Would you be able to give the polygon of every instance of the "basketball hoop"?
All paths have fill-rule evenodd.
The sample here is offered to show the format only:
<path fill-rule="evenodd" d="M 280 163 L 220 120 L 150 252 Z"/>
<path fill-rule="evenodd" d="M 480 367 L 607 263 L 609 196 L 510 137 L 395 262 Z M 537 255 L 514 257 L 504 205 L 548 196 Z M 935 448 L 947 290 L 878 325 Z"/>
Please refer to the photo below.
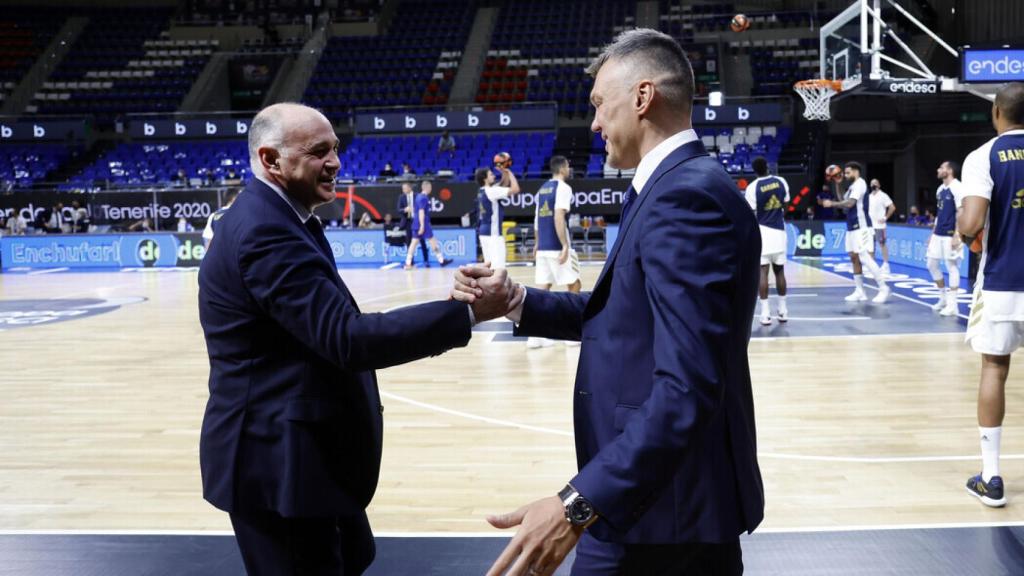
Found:
<path fill-rule="evenodd" d="M 794 90 L 801 96 L 805 104 L 804 117 L 810 120 L 818 120 L 825 121 L 830 119 L 830 99 L 842 90 L 842 82 L 834 80 L 811 79 L 797 82 L 794 86 Z"/>

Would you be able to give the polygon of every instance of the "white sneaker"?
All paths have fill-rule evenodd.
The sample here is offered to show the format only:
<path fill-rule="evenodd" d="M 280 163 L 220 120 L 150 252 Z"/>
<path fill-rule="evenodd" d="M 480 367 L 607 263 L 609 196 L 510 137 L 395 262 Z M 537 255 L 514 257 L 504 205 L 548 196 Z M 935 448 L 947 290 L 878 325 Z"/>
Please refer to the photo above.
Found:
<path fill-rule="evenodd" d="M 845 301 L 850 302 L 858 302 L 867 301 L 868 299 L 866 295 L 862 289 L 856 289 L 855 291 L 846 297 L 845 296 Z"/>
<path fill-rule="evenodd" d="M 955 316 L 959 314 L 958 305 L 956 300 L 951 300 L 940 312 L 940 316 Z"/>
<path fill-rule="evenodd" d="M 890 296 L 891 290 L 886 284 L 880 287 L 878 294 L 872 299 L 873 303 L 881 304 L 886 302 Z"/>
<path fill-rule="evenodd" d="M 778 313 L 777 318 L 780 323 L 784 323 L 788 321 L 788 311 L 784 309 L 780 309 Z"/>
<path fill-rule="evenodd" d="M 772 319 L 770 315 L 771 314 L 762 314 L 760 317 L 760 321 L 761 325 L 765 325 L 765 326 L 773 324 L 772 323 Z"/>
<path fill-rule="evenodd" d="M 887 276 L 891 275 L 891 271 L 888 262 L 886 262 L 881 266 L 881 270 L 883 274 Z"/>
<path fill-rule="evenodd" d="M 946 306 L 946 298 L 940 295 L 940 296 L 937 302 L 930 307 L 934 311 L 938 311 L 943 310 Z"/>
<path fill-rule="evenodd" d="M 527 341 L 527 349 L 538 349 L 542 347 L 544 339 L 536 337 L 529 337 Z"/>

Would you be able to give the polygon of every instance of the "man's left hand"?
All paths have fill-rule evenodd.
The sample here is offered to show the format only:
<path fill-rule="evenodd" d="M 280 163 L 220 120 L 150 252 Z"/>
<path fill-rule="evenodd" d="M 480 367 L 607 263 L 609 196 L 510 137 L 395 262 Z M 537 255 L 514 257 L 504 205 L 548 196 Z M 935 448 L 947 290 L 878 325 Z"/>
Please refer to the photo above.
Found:
<path fill-rule="evenodd" d="M 552 496 L 531 503 L 510 514 L 487 517 L 488 522 L 499 530 L 521 525 L 515 536 L 489 570 L 486 576 L 545 576 L 553 574 L 582 535 L 583 528 L 571 525 L 566 519 L 564 505 L 557 496 Z"/>

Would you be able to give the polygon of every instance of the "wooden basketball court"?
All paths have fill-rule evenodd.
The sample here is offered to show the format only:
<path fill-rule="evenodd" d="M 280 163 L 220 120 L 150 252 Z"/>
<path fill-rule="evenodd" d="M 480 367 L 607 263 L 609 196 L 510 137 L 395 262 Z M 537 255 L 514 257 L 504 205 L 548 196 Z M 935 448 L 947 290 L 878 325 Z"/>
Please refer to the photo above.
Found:
<path fill-rule="evenodd" d="M 120 307 L 0 332 L 3 365 L 0 386 L 0 531 L 229 531 L 228 516 L 202 501 L 198 462 L 199 429 L 207 396 L 208 363 L 197 313 L 196 271 L 0 274 L 0 300 L 11 315 L 20 302 L 86 300 Z M 768 498 L 764 531 L 799 531 L 834 528 L 1022 522 L 1024 509 L 1014 501 L 1024 487 L 1024 431 L 1019 418 L 1024 402 L 1024 369 L 1019 354 L 1009 382 L 1002 465 L 1010 502 L 1004 510 L 989 510 L 965 493 L 964 480 L 981 469 L 974 408 L 980 358 L 963 344 L 960 324 L 952 330 L 915 334 L 755 338 L 750 345 L 761 464 Z M 442 356 L 379 373 L 387 426 L 380 485 L 369 515 L 378 533 L 490 533 L 484 514 L 507 511 L 558 490 L 575 472 L 570 395 L 579 348 L 558 345 L 536 350 L 486 327 L 478 330 L 469 346 Z M 379 311 L 448 295 L 451 269 L 405 271 L 357 269 L 340 271 L 365 311 Z M 790 286 L 808 288 L 851 285 L 842 277 L 809 265 L 789 263 Z M 825 322 L 799 313 L 810 298 L 790 300 L 791 324 Z M 844 314 L 844 302 L 817 295 L 817 304 Z M 584 288 L 592 286 L 601 268 L 584 266 Z M 519 281 L 532 283 L 533 269 L 521 267 L 510 272 Z"/>

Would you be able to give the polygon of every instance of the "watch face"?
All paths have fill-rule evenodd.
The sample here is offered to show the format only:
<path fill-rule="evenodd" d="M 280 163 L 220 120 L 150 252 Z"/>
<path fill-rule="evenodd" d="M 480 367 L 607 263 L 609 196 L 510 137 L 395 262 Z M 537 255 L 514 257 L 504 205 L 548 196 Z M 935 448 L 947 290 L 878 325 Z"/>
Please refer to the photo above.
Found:
<path fill-rule="evenodd" d="M 569 512 L 570 521 L 575 525 L 581 525 L 589 521 L 593 515 L 593 508 L 589 502 L 584 499 L 578 498 L 570 505 Z"/>

